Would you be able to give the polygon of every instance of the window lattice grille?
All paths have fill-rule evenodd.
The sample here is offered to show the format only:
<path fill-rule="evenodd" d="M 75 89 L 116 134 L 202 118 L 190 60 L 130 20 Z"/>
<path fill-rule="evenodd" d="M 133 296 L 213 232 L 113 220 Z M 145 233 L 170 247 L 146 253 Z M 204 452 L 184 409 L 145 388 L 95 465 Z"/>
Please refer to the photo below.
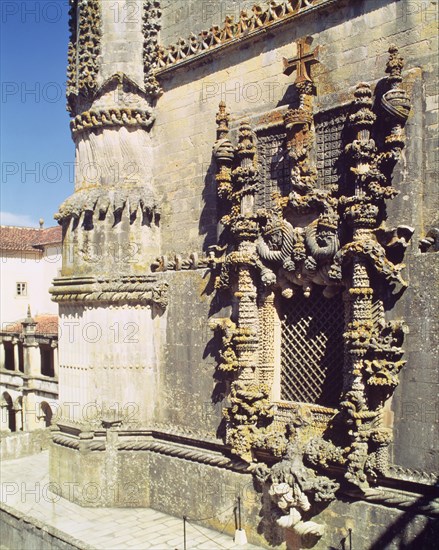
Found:
<path fill-rule="evenodd" d="M 331 407 L 337 405 L 341 393 L 344 350 L 343 342 L 344 320 L 343 302 L 340 296 L 329 299 L 323 298 L 321 290 L 315 288 L 308 299 L 300 294 L 284 302 L 284 314 L 282 320 L 281 363 L 281 400 L 308 403 Z"/>
<path fill-rule="evenodd" d="M 321 189 L 326 189 L 339 183 L 339 169 L 337 164 L 343 149 L 342 135 L 346 120 L 347 114 L 346 108 L 343 108 L 316 115 L 315 120 L 316 151 L 317 187 Z"/>
<path fill-rule="evenodd" d="M 261 185 L 258 193 L 256 197 L 256 207 L 271 209 L 274 205 L 272 197 L 274 192 L 278 192 L 283 196 L 288 194 L 290 190 L 290 179 L 292 163 L 287 151 L 285 144 L 286 133 L 277 131 L 262 132 L 258 134 L 258 150 L 260 177 Z"/>

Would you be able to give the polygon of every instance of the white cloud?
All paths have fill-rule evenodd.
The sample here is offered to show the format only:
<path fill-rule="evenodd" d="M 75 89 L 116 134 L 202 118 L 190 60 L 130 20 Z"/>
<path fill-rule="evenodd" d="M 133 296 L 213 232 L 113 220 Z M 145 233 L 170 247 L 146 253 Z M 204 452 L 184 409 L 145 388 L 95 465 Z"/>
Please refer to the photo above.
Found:
<path fill-rule="evenodd" d="M 17 214 L 6 212 L 0 211 L 0 225 L 8 225 L 30 227 L 38 227 L 38 225 L 32 217 L 28 215 L 24 214 Z"/>

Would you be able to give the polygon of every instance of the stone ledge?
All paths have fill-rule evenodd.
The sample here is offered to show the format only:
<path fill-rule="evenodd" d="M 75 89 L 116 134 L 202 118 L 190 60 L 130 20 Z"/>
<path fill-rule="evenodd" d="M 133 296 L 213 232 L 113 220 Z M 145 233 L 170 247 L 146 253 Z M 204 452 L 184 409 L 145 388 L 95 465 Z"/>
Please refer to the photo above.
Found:
<path fill-rule="evenodd" d="M 9 506 L 4 503 L 0 503 L 0 522 L 2 533 L 2 544 L 9 548 L 50 548 L 54 550 L 95 550 L 94 546 L 89 545 L 58 529 L 40 521 L 16 509 Z"/>

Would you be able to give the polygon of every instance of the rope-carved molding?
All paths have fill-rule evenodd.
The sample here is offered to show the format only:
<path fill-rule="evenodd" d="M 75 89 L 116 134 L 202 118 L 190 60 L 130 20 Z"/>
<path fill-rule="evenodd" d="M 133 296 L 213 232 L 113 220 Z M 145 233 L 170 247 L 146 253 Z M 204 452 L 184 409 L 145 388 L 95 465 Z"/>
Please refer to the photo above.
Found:
<path fill-rule="evenodd" d="M 158 203 L 152 191 L 147 188 L 121 189 L 110 190 L 103 188 L 94 188 L 90 189 L 84 189 L 76 192 L 64 201 L 60 207 L 58 212 L 54 217 L 60 224 L 72 218 L 79 219 L 86 211 L 97 215 L 101 219 L 105 219 L 110 211 L 115 216 L 117 212 L 121 212 L 126 208 L 131 216 L 139 210 L 151 217 L 159 213 L 159 208 Z"/>
<path fill-rule="evenodd" d="M 127 442 L 121 441 L 118 446 L 118 451 L 149 451 L 195 462 L 206 464 L 212 466 L 228 469 L 240 472 L 248 472 L 248 463 L 236 459 L 234 460 L 222 455 L 215 455 L 203 450 L 199 450 L 191 448 L 154 441 L 134 442 Z"/>
<path fill-rule="evenodd" d="M 158 66 L 156 74 L 160 75 L 168 69 L 212 52 L 222 47 L 247 39 L 276 25 L 291 20 L 297 16 L 323 6 L 328 6 L 337 2 L 335 0 L 283 0 L 279 1 L 271 1 L 264 5 L 254 5 L 250 11 L 245 10 L 241 11 L 238 22 L 231 16 L 227 16 L 222 26 L 216 25 L 196 35 L 192 33 L 187 39 L 180 38 L 176 43 L 166 47 L 160 46 L 156 57 Z"/>
<path fill-rule="evenodd" d="M 203 450 L 151 439 L 133 441 L 120 437 L 117 446 L 117 452 L 143 451 L 156 453 L 210 466 L 242 473 L 253 471 L 259 481 L 265 481 L 270 476 L 271 485 L 270 494 L 273 501 L 289 512 L 280 518 L 285 528 L 292 525 L 303 534 L 321 535 L 321 526 L 311 521 L 303 521 L 294 511 L 293 502 L 304 512 L 311 507 L 309 497 L 311 487 L 314 501 L 317 495 L 318 502 L 330 501 L 337 485 L 329 479 L 322 476 L 318 476 L 290 454 L 288 460 L 282 461 L 270 471 L 261 464 L 255 468 L 249 467 L 248 463 Z M 439 516 L 439 499 L 430 499 L 423 495 L 387 489 L 375 488 L 364 491 L 342 490 L 343 495 L 368 502 L 424 514 L 435 517 Z M 52 437 L 55 444 L 69 448 L 79 450 L 81 443 L 86 451 L 100 452 L 108 450 L 104 440 L 83 440 L 55 433 Z"/>
<path fill-rule="evenodd" d="M 94 131 L 106 128 L 115 128 L 123 126 L 143 128 L 149 130 L 154 122 L 154 118 L 152 110 L 123 108 L 109 108 L 111 109 L 90 110 L 76 116 L 70 123 L 73 138 L 87 131 Z"/>
<path fill-rule="evenodd" d="M 52 300 L 58 303 L 67 301 L 86 302 L 130 303 L 141 306 L 150 305 L 155 305 L 163 309 L 167 308 L 168 300 L 168 283 L 158 281 L 154 277 L 142 276 L 123 276 L 116 279 L 101 279 L 93 277 L 84 279 L 74 278 L 63 278 L 55 279 L 53 286 L 50 290 L 52 296 Z"/>
<path fill-rule="evenodd" d="M 409 494 L 396 491 L 373 488 L 369 488 L 364 491 L 343 491 L 344 495 L 356 498 L 369 502 L 386 506 L 399 508 L 403 510 L 409 510 L 435 517 L 439 517 L 439 498 L 430 498 L 424 495 L 416 494 Z"/>
<path fill-rule="evenodd" d="M 53 442 L 58 445 L 73 449 L 78 450 L 80 446 L 80 442 L 78 439 L 74 439 L 70 437 L 58 434 L 53 434 L 52 439 Z"/>

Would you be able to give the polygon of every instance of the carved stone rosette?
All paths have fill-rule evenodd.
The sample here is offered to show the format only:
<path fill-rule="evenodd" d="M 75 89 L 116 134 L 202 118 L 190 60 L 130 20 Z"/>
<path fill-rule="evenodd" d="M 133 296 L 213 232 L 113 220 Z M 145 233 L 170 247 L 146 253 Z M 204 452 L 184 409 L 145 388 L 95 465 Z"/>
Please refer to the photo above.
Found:
<path fill-rule="evenodd" d="M 231 319 L 214 319 L 211 326 L 222 334 L 219 370 L 231 382 L 230 407 L 224 411 L 228 426 L 227 439 L 233 453 L 252 463 L 264 461 L 266 452 L 283 460 L 272 468 L 257 466 L 258 477 L 272 484 L 269 493 L 278 507 L 278 525 L 294 528 L 298 534 L 321 536 L 321 527 L 301 519 L 316 502 L 331 500 L 340 484 L 366 490 L 377 477 L 386 475 L 388 446 L 392 438 L 391 430 L 383 422 L 385 405 L 398 383 L 398 372 L 404 366 L 402 346 L 405 324 L 401 321 L 386 322 L 384 298 L 396 287 L 403 289 L 407 284 L 401 276 L 403 252 L 414 231 L 408 226 L 386 229 L 386 200 L 394 198 L 398 193 L 391 183 L 392 170 L 404 146 L 404 125 L 410 110 L 409 98 L 400 87 L 403 64 L 396 48 L 391 46 L 386 78 L 376 98 L 367 82 L 357 86 L 345 128 L 346 138 L 338 184 L 322 189 L 317 187 L 318 173 L 311 153 L 315 143 L 313 117 L 314 84 L 309 73 L 309 66 L 316 61 L 317 48 L 309 52 L 309 40 L 300 40 L 297 59 L 285 60 L 285 73 L 297 72 L 295 84 L 299 100 L 297 107 L 290 107 L 284 114 L 285 150 L 291 160 L 290 191 L 273 197 L 273 207 L 255 210 L 255 196 L 263 183 L 259 177 L 257 136 L 247 120 L 240 123 L 237 145 L 234 149 L 229 134 L 230 119 L 223 102 L 217 116 L 218 130 L 214 153 L 218 168 L 216 180 L 223 211 L 224 243 L 211 263 L 217 274 L 216 287 L 231 290 L 236 299 Z M 336 296 L 345 303 L 344 362 L 338 367 L 342 373 L 342 391 L 335 409 L 302 404 L 281 419 L 272 398 L 273 376 L 269 374 L 266 346 L 275 336 L 263 333 L 273 325 L 269 311 L 275 311 L 277 299 L 288 300 L 300 292 L 309 298 L 317 287 L 323 287 L 323 300 Z M 260 329 L 261 319 L 268 319 L 267 326 Z M 333 479 L 321 476 L 325 470 Z"/>

